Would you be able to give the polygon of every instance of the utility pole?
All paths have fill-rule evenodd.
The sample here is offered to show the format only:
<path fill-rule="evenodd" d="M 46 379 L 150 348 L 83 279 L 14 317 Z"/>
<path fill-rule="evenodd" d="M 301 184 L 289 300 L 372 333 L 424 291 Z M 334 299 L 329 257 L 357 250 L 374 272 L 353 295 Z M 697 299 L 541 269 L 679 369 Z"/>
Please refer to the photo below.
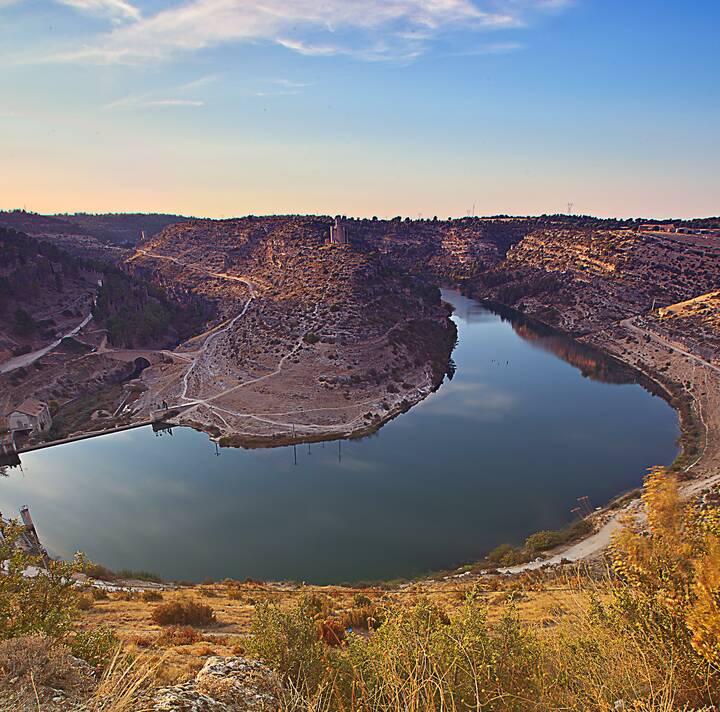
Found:
<path fill-rule="evenodd" d="M 573 202 L 568 202 L 567 205 L 567 211 L 568 215 L 572 215 L 573 214 L 574 204 Z"/>

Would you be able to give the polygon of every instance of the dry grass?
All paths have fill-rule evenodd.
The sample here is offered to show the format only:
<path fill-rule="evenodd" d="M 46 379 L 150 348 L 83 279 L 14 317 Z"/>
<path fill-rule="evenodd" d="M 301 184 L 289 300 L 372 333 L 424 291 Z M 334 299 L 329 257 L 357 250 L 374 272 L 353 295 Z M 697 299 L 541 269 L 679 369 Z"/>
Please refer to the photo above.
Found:
<path fill-rule="evenodd" d="M 32 635 L 0 641 L 0 682 L 9 678 L 23 678 L 36 685 L 45 686 L 67 690 L 87 686 L 90 679 L 89 670 L 77 664 L 70 651 L 66 646 L 41 635 Z"/>
<path fill-rule="evenodd" d="M 203 640 L 203 635 L 195 629 L 189 626 L 174 626 L 162 631 L 155 641 L 155 645 L 162 647 L 168 647 L 192 645 Z"/>
<path fill-rule="evenodd" d="M 87 706 L 88 712 L 144 712 L 151 709 L 150 690 L 157 682 L 157 672 L 164 662 L 162 658 L 145 657 L 135 658 L 118 649 Z"/>

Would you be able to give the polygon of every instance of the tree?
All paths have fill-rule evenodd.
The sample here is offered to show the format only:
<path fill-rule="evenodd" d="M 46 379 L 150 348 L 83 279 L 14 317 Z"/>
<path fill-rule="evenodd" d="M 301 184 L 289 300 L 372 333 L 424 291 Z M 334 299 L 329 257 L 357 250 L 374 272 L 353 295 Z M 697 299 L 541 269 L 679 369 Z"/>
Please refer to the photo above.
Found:
<path fill-rule="evenodd" d="M 5 562 L 5 572 L 0 577 L 0 640 L 24 635 L 43 634 L 55 639 L 63 639 L 70 632 L 79 596 L 73 577 L 82 568 L 83 562 L 79 555 L 72 563 L 51 560 L 45 568 L 41 557 L 33 555 L 16 546 L 23 527 L 14 522 L 0 524 L 0 561 Z M 33 575 L 29 575 L 31 566 Z"/>

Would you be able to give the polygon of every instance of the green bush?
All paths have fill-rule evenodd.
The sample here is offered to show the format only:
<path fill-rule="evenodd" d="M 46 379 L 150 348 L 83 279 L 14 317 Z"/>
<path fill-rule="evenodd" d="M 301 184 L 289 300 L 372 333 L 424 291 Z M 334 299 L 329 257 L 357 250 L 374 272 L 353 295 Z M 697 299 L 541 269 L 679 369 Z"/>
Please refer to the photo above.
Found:
<path fill-rule="evenodd" d="M 318 630 L 311 611 L 304 600 L 289 610 L 283 610 L 274 604 L 264 603 L 257 606 L 252 623 L 249 649 L 257 657 L 265 662 L 278 672 L 284 680 L 289 680 L 300 689 L 313 692 L 320 683 L 324 670 L 324 647 L 319 639 Z"/>
<path fill-rule="evenodd" d="M 68 645 L 74 656 L 86 661 L 97 670 L 101 670 L 107 667 L 118 649 L 120 642 L 113 631 L 105 626 L 78 632 L 70 638 Z"/>
<path fill-rule="evenodd" d="M 74 587 L 73 575 L 82 569 L 82 560 L 78 558 L 74 562 L 50 561 L 46 570 L 33 577 L 27 577 L 22 574 L 31 566 L 43 569 L 43 561 L 38 557 L 32 556 L 14 545 L 22 528 L 15 523 L 0 525 L 5 539 L 0 539 L 0 561 L 5 561 L 6 571 L 0 578 L 0 640 L 27 635 L 42 634 L 55 639 L 63 639 L 70 631 L 81 593 Z"/>
<path fill-rule="evenodd" d="M 486 558 L 490 563 L 502 566 L 511 566 L 520 564 L 526 562 L 530 559 L 528 552 L 518 548 L 516 548 L 509 544 L 501 544 L 490 552 Z"/>
<path fill-rule="evenodd" d="M 538 553 L 555 547 L 563 543 L 563 538 L 560 532 L 543 530 L 535 533 L 528 537 L 525 542 L 525 546 L 528 551 L 532 553 Z"/>
<path fill-rule="evenodd" d="M 306 607 L 298 606 L 288 612 L 269 605 L 258 609 L 253 623 L 252 651 L 280 673 L 291 687 L 305 691 L 307 699 L 315 701 L 324 696 L 322 709 L 407 710 L 486 710 L 507 711 L 528 709 L 524 701 L 535 697 L 539 673 L 535 641 L 511 611 L 494 627 L 488 625 L 484 607 L 470 595 L 459 609 L 448 615 L 442 608 L 424 600 L 412 607 L 399 604 L 384 611 L 384 622 L 368 637 L 350 633 L 341 647 L 328 639 L 328 648 L 318 642 L 317 626 Z"/>

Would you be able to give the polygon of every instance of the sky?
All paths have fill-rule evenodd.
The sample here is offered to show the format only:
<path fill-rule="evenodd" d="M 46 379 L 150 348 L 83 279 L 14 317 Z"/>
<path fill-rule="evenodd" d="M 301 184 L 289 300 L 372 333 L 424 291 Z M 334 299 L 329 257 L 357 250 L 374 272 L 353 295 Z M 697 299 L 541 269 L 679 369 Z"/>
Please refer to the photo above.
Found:
<path fill-rule="evenodd" d="M 720 214 L 720 2 L 713 0 L 253 0 L 0 0 L 0 209 L 24 208 L 40 212 L 166 212 L 207 217 L 300 213 L 421 217 L 568 212 L 603 216 L 700 217 Z"/>

